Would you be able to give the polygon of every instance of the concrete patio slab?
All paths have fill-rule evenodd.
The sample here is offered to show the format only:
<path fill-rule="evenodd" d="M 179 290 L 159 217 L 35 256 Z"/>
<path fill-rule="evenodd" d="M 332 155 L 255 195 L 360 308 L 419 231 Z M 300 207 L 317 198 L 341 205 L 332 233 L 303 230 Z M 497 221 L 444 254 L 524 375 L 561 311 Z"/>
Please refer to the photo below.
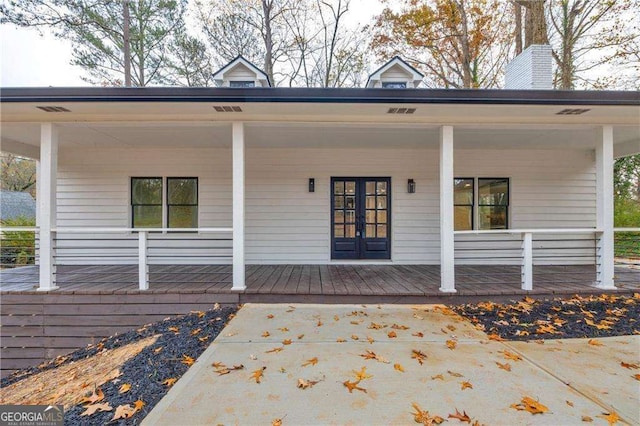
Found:
<path fill-rule="evenodd" d="M 553 374 L 554 369 L 563 370 L 566 363 L 583 365 L 579 353 L 569 352 L 548 367 L 537 366 L 547 361 L 546 348 L 553 355 L 562 353 L 549 344 L 519 344 L 512 346 L 490 340 L 466 321 L 434 306 L 286 305 L 245 305 L 220 335 L 147 417 L 143 425 L 269 424 L 276 419 L 283 419 L 283 425 L 352 424 L 414 424 L 412 402 L 417 403 L 422 409 L 445 418 L 457 409 L 483 424 L 541 424 L 550 425 L 583 424 L 582 417 L 589 416 L 597 422 L 604 421 L 596 417 L 609 409 L 605 400 L 593 398 L 577 384 L 571 388 Z M 638 386 L 630 382 L 604 379 L 597 367 L 590 381 L 601 392 L 607 391 L 612 398 L 623 394 L 625 401 L 637 397 Z M 535 415 L 509 407 L 525 396 L 535 398 L 550 409 L 547 413 Z M 359 386 L 367 391 L 349 391 L 342 382 L 355 382 L 355 372 L 364 368 L 371 377 L 360 381 Z M 212 365 L 216 361 L 229 366 L 243 364 L 245 368 L 225 375 L 216 374 Z M 616 405 L 625 421 L 632 423 L 640 421 L 640 417 L 631 413 L 626 402 Z M 523 361 L 506 360 L 503 352 L 517 350 L 523 354 Z M 314 386 L 304 390 L 297 387 L 298 379 L 319 382 Z M 264 377 L 259 385 L 251 376 L 251 372 L 264 368 Z M 362 358 L 368 349 L 389 363 Z M 422 351 L 426 356 L 422 365 L 412 356 L 412 350 Z M 625 352 L 610 356 L 612 360 L 619 356 L 632 363 L 634 357 Z M 535 352 L 540 361 L 528 362 L 528 351 Z M 501 370 L 495 362 L 510 364 L 511 371 Z M 455 349 L 446 348 L 446 340 L 457 340 Z M 302 365 L 311 358 L 317 358 L 317 365 Z M 618 346 L 605 342 L 607 348 L 615 352 Z M 638 340 L 631 339 L 625 346 L 625 351 Z M 266 353 L 273 348 L 284 348 L 278 352 Z M 292 344 L 282 345 L 283 339 L 290 339 Z M 463 389 L 463 382 L 467 382 L 473 387 Z M 405 372 L 394 368 L 398 363 Z M 388 337 L 392 330 L 398 337 Z"/>

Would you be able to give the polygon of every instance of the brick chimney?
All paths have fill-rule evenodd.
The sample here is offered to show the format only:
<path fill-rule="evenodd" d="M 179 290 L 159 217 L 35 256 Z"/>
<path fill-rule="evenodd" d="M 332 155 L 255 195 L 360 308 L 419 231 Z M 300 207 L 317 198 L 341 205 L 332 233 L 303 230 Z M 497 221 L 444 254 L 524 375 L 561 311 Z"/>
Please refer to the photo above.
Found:
<path fill-rule="evenodd" d="M 550 45 L 530 45 L 510 62 L 506 65 L 505 82 L 505 89 L 516 90 L 553 90 L 552 53 Z"/>

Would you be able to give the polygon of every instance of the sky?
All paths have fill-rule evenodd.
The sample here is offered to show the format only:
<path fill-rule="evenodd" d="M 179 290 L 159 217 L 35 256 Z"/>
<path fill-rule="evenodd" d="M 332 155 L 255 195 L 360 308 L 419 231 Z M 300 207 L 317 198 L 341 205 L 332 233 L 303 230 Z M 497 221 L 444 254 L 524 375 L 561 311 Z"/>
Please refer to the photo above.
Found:
<path fill-rule="evenodd" d="M 64 40 L 57 39 L 50 34 L 46 34 L 42 38 L 35 29 L 20 28 L 3 23 L 0 27 L 0 87 L 36 87 L 59 86 L 85 86 L 90 85 L 81 79 L 83 72 L 81 68 L 70 65 L 72 48 L 71 43 Z M 352 0 L 351 23 L 368 23 L 373 16 L 382 10 L 381 2 L 370 0 Z"/>

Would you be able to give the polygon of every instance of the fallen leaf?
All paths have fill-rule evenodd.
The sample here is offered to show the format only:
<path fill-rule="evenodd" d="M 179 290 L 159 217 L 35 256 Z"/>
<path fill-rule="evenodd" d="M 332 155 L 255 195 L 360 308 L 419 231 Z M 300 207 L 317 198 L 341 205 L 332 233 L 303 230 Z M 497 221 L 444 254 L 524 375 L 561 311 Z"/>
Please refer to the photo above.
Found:
<path fill-rule="evenodd" d="M 254 371 L 253 371 L 250 377 L 251 379 L 255 379 L 256 383 L 261 383 L 261 379 L 263 378 L 263 373 L 266 368 L 266 366 L 264 366 Z"/>
<path fill-rule="evenodd" d="M 291 339 L 286 339 L 282 341 L 282 344 L 285 345 L 289 345 L 293 342 L 292 341 Z"/>
<path fill-rule="evenodd" d="M 601 415 L 596 416 L 599 417 L 607 421 L 609 425 L 612 425 L 616 423 L 620 420 L 620 417 L 614 412 L 610 412 L 612 413 L 604 413 Z"/>
<path fill-rule="evenodd" d="M 318 360 L 317 356 L 306 361 L 302 364 L 302 367 L 305 367 L 311 365 L 315 366 L 318 362 Z"/>
<path fill-rule="evenodd" d="M 131 385 L 127 383 L 121 385 L 119 389 L 119 393 L 126 393 L 131 389 Z"/>
<path fill-rule="evenodd" d="M 137 410 L 133 407 L 128 404 L 124 404 L 117 407 L 113 417 L 112 420 L 123 419 L 129 418 L 134 415 Z"/>
<path fill-rule="evenodd" d="M 401 372 L 405 372 L 405 371 L 402 365 L 398 363 L 394 364 L 394 369 Z"/>
<path fill-rule="evenodd" d="M 267 319 L 273 319 L 274 317 L 274 315 L 272 314 L 268 314 L 267 317 Z"/>
<path fill-rule="evenodd" d="M 79 415 L 83 416 L 87 416 L 95 414 L 97 412 L 105 412 L 112 411 L 112 408 L 108 402 L 104 403 L 102 403 L 89 405 L 85 406 L 86 410 Z"/>
<path fill-rule="evenodd" d="M 273 420 L 271 425 L 274 426 L 282 426 L 282 424 L 283 420 L 280 418 L 278 418 Z"/>
<path fill-rule="evenodd" d="M 412 333 L 412 336 L 423 338 L 424 336 L 425 335 L 421 332 L 415 332 L 417 333 Z"/>
<path fill-rule="evenodd" d="M 205 313 L 201 311 L 190 311 L 190 313 L 195 314 L 197 314 L 198 318 L 200 318 L 204 317 Z"/>
<path fill-rule="evenodd" d="M 592 418 L 589 416 L 582 416 L 582 421 L 585 422 L 593 422 L 593 418 Z"/>
<path fill-rule="evenodd" d="M 317 327 L 319 327 L 323 325 L 323 322 L 319 320 L 318 319 L 317 325 L 316 323 Z"/>
<path fill-rule="evenodd" d="M 414 408 L 415 412 L 413 413 L 415 422 L 426 426 L 430 426 L 434 424 L 440 424 L 444 422 L 444 420 L 442 417 L 435 415 L 432 417 L 430 416 L 428 411 L 422 410 L 416 403 L 412 403 L 412 407 Z"/>
<path fill-rule="evenodd" d="M 636 369 L 640 368 L 640 366 L 637 364 L 628 363 L 624 362 L 621 362 L 620 365 L 625 368 L 630 369 Z"/>
<path fill-rule="evenodd" d="M 342 338 L 338 338 L 336 341 L 336 342 L 341 343 L 347 342 L 346 341 L 346 340 Z"/>
<path fill-rule="evenodd" d="M 366 379 L 372 378 L 373 376 L 366 373 L 366 367 L 362 367 L 361 370 L 357 371 L 354 370 L 353 372 L 356 380 L 359 382 Z"/>
<path fill-rule="evenodd" d="M 365 354 L 360 354 L 359 356 L 363 357 L 365 359 L 371 359 L 376 360 L 383 363 L 391 363 L 388 360 L 372 351 L 368 350 L 367 349 Z"/>
<path fill-rule="evenodd" d="M 397 336 L 396 332 L 395 331 L 391 331 L 387 334 L 389 338 L 396 338 Z"/>
<path fill-rule="evenodd" d="M 451 418 L 456 419 L 462 422 L 472 423 L 470 418 L 464 410 L 461 414 L 456 407 L 455 411 L 455 414 L 449 414 L 447 418 Z"/>
<path fill-rule="evenodd" d="M 177 381 L 177 378 L 168 378 L 162 382 L 162 384 L 170 387 L 171 386 Z"/>
<path fill-rule="evenodd" d="M 178 333 L 179 332 L 179 328 L 174 326 L 172 326 L 168 328 L 168 330 L 174 332 L 174 333 Z"/>
<path fill-rule="evenodd" d="M 81 403 L 86 403 L 93 404 L 104 399 L 104 395 L 103 391 L 99 388 L 92 390 L 92 393 L 82 398 Z"/>
<path fill-rule="evenodd" d="M 391 327 L 392 329 L 401 330 L 408 330 L 410 327 L 402 325 L 399 325 L 394 323 Z"/>
<path fill-rule="evenodd" d="M 276 347 L 264 352 L 267 353 L 277 353 L 283 350 L 285 348 L 281 347 Z"/>
<path fill-rule="evenodd" d="M 466 388 L 473 389 L 473 385 L 469 382 L 468 381 L 465 381 L 461 382 L 461 390 L 468 389 Z"/>
<path fill-rule="evenodd" d="M 339 321 L 340 319 L 338 315 L 334 315 L 334 321 Z"/>
<path fill-rule="evenodd" d="M 152 351 L 156 354 L 160 353 L 163 349 L 163 347 L 159 347 L 153 350 L 155 351 Z"/>
<path fill-rule="evenodd" d="M 350 394 L 351 392 L 352 394 L 353 390 L 357 390 L 367 393 L 367 390 L 358 386 L 359 382 L 359 381 L 354 382 L 346 381 L 342 383 L 349 391 Z"/>
<path fill-rule="evenodd" d="M 371 344 L 373 344 L 375 341 L 372 337 L 368 336 L 367 337 L 367 341 Z"/>
<path fill-rule="evenodd" d="M 521 356 L 517 354 L 515 354 L 506 350 L 502 351 L 498 351 L 504 354 L 505 359 L 510 359 L 516 361 L 518 361 L 522 360 Z"/>
<path fill-rule="evenodd" d="M 240 364 L 241 365 L 234 365 L 234 366 L 230 368 L 224 365 L 223 365 L 219 367 L 215 370 L 216 373 L 221 376 L 222 375 L 230 374 L 231 371 L 234 371 L 244 369 L 244 365 Z"/>
<path fill-rule="evenodd" d="M 359 340 L 359 337 L 356 335 L 352 335 L 351 338 L 353 340 L 357 340 L 355 341 Z"/>
<path fill-rule="evenodd" d="M 567 400 L 565 401 L 568 406 L 573 407 L 574 405 L 572 401 Z"/>
<path fill-rule="evenodd" d="M 489 334 L 488 339 L 489 337 L 489 340 L 499 341 L 503 341 L 506 339 L 504 339 L 500 336 L 497 334 Z"/>
<path fill-rule="evenodd" d="M 499 362 L 496 362 L 496 363 L 500 369 L 502 369 L 506 371 L 511 371 L 511 367 L 509 363 L 505 363 L 503 364 Z"/>
<path fill-rule="evenodd" d="M 447 348 L 451 350 L 455 349 L 457 344 L 457 341 L 453 340 L 447 340 L 446 343 Z"/>
<path fill-rule="evenodd" d="M 198 337 L 198 339 L 200 342 L 204 342 L 208 340 L 209 338 L 209 336 L 206 336 L 202 337 Z"/>
<path fill-rule="evenodd" d="M 371 329 L 379 329 L 387 327 L 386 325 L 376 324 L 378 323 L 372 322 L 371 323 L 368 328 Z"/>
<path fill-rule="evenodd" d="M 201 328 L 197 328 L 197 329 L 191 331 L 190 334 L 190 335 L 194 336 L 200 333 L 201 332 Z"/>
<path fill-rule="evenodd" d="M 143 401 L 138 399 L 134 403 L 134 407 L 136 411 L 139 411 L 143 407 L 146 405 Z"/>
<path fill-rule="evenodd" d="M 428 356 L 421 351 L 417 350 L 413 349 L 415 350 L 412 350 L 412 354 L 411 358 L 416 359 L 419 363 L 421 366 L 424 362 L 424 361 L 427 357 Z"/>
<path fill-rule="evenodd" d="M 604 346 L 604 344 L 597 340 L 593 339 L 589 339 L 588 342 L 589 345 L 598 346 Z"/>
<path fill-rule="evenodd" d="M 264 338 L 266 338 L 270 336 L 270 332 L 268 331 L 264 331 L 261 336 Z"/>
<path fill-rule="evenodd" d="M 303 339 L 305 335 L 303 334 L 301 334 L 297 336 L 298 341 L 299 340 Z"/>
<path fill-rule="evenodd" d="M 303 389 L 303 390 L 314 386 L 314 385 L 318 383 L 318 381 L 312 381 L 299 378 L 298 380 L 297 387 Z"/>
<path fill-rule="evenodd" d="M 282 332 L 289 332 L 289 329 L 286 327 L 282 327 L 277 329 L 280 330 Z"/>
<path fill-rule="evenodd" d="M 183 358 L 181 362 L 186 365 L 189 366 L 193 365 L 195 361 L 192 357 L 185 355 L 183 355 Z"/>
<path fill-rule="evenodd" d="M 452 376 L 455 377 L 463 377 L 463 375 L 459 373 L 449 370 L 447 370 L 447 373 Z"/>
<path fill-rule="evenodd" d="M 444 378 L 442 374 L 437 374 L 439 375 L 431 376 L 432 381 L 433 380 L 444 380 Z"/>
<path fill-rule="evenodd" d="M 527 411 L 533 414 L 542 414 L 548 411 L 548 408 L 542 404 L 538 401 L 530 397 L 526 396 L 522 398 L 520 403 L 511 404 L 510 408 L 513 408 L 520 411 Z"/>
<path fill-rule="evenodd" d="M 633 377 L 637 380 L 640 381 L 640 374 L 635 374 L 635 375 L 631 377 Z"/>

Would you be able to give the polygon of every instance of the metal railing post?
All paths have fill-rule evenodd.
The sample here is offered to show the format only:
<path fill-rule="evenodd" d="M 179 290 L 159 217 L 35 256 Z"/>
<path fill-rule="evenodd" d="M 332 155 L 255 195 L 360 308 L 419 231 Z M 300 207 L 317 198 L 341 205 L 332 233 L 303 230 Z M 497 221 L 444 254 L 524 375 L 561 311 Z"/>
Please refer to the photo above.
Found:
<path fill-rule="evenodd" d="M 138 234 L 138 239 L 139 243 L 138 247 L 139 253 L 139 290 L 149 290 L 149 274 L 147 250 L 147 246 L 148 240 L 146 231 L 140 231 Z"/>
<path fill-rule="evenodd" d="M 533 234 L 530 232 L 526 232 L 522 234 L 523 239 L 522 242 L 522 254 L 521 277 L 522 290 L 528 291 L 532 290 L 533 284 Z"/>

